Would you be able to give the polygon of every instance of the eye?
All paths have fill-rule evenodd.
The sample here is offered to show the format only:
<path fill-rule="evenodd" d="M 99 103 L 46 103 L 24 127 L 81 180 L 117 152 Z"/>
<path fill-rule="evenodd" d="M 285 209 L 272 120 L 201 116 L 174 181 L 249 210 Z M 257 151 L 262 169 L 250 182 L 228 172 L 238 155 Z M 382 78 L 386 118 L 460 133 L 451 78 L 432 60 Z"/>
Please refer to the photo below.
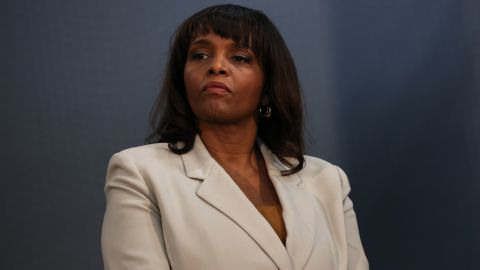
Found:
<path fill-rule="evenodd" d="M 208 57 L 207 53 L 203 52 L 194 52 L 193 54 L 192 52 L 191 58 L 195 60 L 199 60 L 206 59 Z"/>
<path fill-rule="evenodd" d="M 233 60 L 237 62 L 250 63 L 251 59 L 250 57 L 242 55 L 235 55 L 232 57 L 232 61 Z"/>

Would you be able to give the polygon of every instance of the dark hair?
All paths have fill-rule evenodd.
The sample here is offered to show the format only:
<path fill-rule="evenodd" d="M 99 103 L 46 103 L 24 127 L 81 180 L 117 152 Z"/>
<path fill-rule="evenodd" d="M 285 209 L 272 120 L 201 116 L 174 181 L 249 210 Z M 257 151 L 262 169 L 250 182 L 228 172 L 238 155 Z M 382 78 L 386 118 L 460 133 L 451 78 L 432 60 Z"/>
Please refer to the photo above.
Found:
<path fill-rule="evenodd" d="M 227 4 L 209 7 L 194 14 L 180 25 L 172 37 L 168 62 L 161 92 L 156 101 L 150 115 L 150 123 L 153 131 L 146 139 L 146 143 L 167 142 L 171 151 L 178 154 L 186 153 L 192 149 L 196 136 L 199 132 L 196 122 L 196 118 L 191 109 L 187 100 L 184 82 L 184 68 L 187 58 L 187 54 L 191 41 L 200 35 L 207 34 L 211 31 L 225 38 L 231 39 L 241 46 L 249 47 L 259 59 L 264 73 L 264 95 L 268 95 L 269 103 L 272 112 L 270 118 L 259 118 L 257 134 L 268 147 L 289 170 L 282 171 L 283 175 L 293 174 L 301 170 L 304 165 L 303 116 L 302 95 L 294 62 L 284 41 L 277 29 L 263 12 L 236 5 Z"/>

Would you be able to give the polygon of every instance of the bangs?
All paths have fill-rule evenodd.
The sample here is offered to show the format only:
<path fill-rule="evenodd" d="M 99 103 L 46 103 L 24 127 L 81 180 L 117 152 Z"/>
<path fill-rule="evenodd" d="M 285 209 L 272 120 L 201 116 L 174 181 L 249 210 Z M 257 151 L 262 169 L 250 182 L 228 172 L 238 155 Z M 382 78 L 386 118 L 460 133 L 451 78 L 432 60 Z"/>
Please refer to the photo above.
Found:
<path fill-rule="evenodd" d="M 258 58 L 263 55 L 261 48 L 265 48 L 264 43 L 262 26 L 264 23 L 260 22 L 262 16 L 250 10 L 239 9 L 234 6 L 230 8 L 215 9 L 214 8 L 200 12 L 187 21 L 185 27 L 187 39 L 189 44 L 198 37 L 212 32 L 224 38 L 231 39 L 239 46 L 252 50 Z"/>

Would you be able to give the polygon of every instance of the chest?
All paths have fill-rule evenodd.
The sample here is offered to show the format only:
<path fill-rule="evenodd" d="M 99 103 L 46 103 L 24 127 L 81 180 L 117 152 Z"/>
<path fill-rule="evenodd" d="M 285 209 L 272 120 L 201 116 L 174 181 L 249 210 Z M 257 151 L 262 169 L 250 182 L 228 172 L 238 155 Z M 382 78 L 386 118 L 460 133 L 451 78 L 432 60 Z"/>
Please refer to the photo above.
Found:
<path fill-rule="evenodd" d="M 284 245 L 286 241 L 287 233 L 283 217 L 282 205 L 281 204 L 274 186 L 264 166 L 260 166 L 259 172 L 248 177 L 240 173 L 228 172 L 234 182 L 248 199 L 252 203 L 267 222 L 268 222 Z"/>
<path fill-rule="evenodd" d="M 274 183 L 277 197 L 283 204 L 282 212 L 288 233 L 285 244 L 283 245 L 271 224 L 229 176 L 222 170 L 217 167 L 212 169 L 208 177 L 201 181 L 193 179 L 176 177 L 169 181 L 154 181 L 154 188 L 162 220 L 162 229 L 168 255 L 174 269 L 335 269 L 335 250 L 327 216 L 319 202 L 310 193 L 284 181 L 281 185 L 279 180 Z M 166 179 L 165 173 L 161 178 Z"/>

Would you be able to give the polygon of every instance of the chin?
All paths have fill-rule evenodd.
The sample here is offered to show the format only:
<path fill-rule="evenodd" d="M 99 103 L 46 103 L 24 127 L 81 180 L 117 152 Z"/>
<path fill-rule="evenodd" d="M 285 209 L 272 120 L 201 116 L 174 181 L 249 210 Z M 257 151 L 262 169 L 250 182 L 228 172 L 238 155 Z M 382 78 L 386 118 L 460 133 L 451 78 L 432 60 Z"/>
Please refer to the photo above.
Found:
<path fill-rule="evenodd" d="M 234 124 L 239 122 L 239 119 L 234 118 L 223 115 L 210 115 L 210 116 L 203 118 L 202 117 L 202 121 L 213 124 L 224 125 L 229 125 Z"/>
<path fill-rule="evenodd" d="M 252 117 L 248 117 L 242 116 L 223 113 L 214 113 L 216 114 L 211 114 L 203 115 L 200 117 L 198 117 L 199 120 L 204 122 L 207 123 L 218 125 L 231 125 L 240 124 L 246 122 L 250 119 L 254 119 Z"/>
<path fill-rule="evenodd" d="M 206 106 L 202 109 L 194 112 L 198 119 L 202 121 L 211 123 L 220 124 L 227 124 L 233 121 L 235 117 L 233 117 L 232 113 L 227 110 L 222 106 L 218 106 L 218 104 L 216 104 L 217 106 L 210 104 L 210 106 Z"/>
<path fill-rule="evenodd" d="M 242 122 L 246 122 L 250 120 L 255 118 L 253 112 L 241 113 L 237 112 L 240 110 L 229 107 L 227 109 L 223 106 L 205 106 L 200 110 L 194 111 L 194 113 L 200 121 L 207 123 L 215 124 L 220 125 L 224 125 L 241 124 Z"/>

